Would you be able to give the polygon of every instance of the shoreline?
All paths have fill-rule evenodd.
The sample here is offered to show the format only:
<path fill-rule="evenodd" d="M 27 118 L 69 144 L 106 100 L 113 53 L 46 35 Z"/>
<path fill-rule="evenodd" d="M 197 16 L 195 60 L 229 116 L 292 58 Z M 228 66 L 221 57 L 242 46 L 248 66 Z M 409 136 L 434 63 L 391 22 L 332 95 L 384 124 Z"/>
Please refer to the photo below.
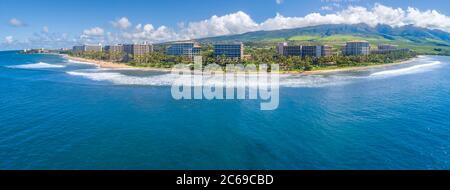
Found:
<path fill-rule="evenodd" d="M 118 63 L 109 61 L 97 60 L 90 59 L 78 57 L 75 57 L 64 54 L 59 54 L 64 58 L 70 60 L 77 61 L 89 64 L 91 64 L 95 65 L 100 68 L 111 69 L 120 69 L 133 70 L 152 71 L 166 72 L 170 72 L 172 71 L 171 69 L 161 68 L 141 67 L 137 67 L 128 65 L 124 63 Z"/>
<path fill-rule="evenodd" d="M 421 56 L 417 56 L 406 60 L 399 61 L 392 63 L 363 66 L 358 66 L 339 68 L 335 68 L 323 70 L 303 71 L 279 71 L 280 74 L 291 74 L 310 75 L 317 74 L 336 73 L 341 72 L 358 71 L 362 71 L 376 68 L 380 68 L 393 66 L 410 63 Z M 65 54 L 59 54 L 64 58 L 70 60 L 82 62 L 89 64 L 89 63 L 95 65 L 100 68 L 113 69 L 124 69 L 148 71 L 170 72 L 173 70 L 170 68 L 160 68 L 142 67 L 138 67 L 132 66 L 122 63 L 117 63 L 109 61 L 97 60 L 90 59 L 70 56 Z"/>

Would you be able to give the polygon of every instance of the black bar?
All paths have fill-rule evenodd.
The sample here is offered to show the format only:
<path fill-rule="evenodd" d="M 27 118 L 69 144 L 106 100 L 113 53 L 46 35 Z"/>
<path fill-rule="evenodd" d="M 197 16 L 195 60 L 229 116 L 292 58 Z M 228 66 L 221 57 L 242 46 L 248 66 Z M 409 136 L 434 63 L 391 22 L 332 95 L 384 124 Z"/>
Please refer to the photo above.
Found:
<path fill-rule="evenodd" d="M 0 171 L 0 180 L 4 183 L 11 183 L 15 185 L 42 184 L 62 183 L 74 186 L 87 187 L 83 184 L 94 184 L 98 186 L 109 185 L 120 187 L 132 187 L 132 186 L 148 188 L 163 186 L 163 187 L 190 188 L 205 188 L 205 184 L 177 184 L 177 179 L 184 177 L 183 182 L 190 177 L 210 177 L 208 188 L 223 187 L 223 188 L 246 187 L 273 187 L 290 186 L 305 187 L 311 185 L 318 187 L 353 186 L 356 184 L 364 183 L 368 187 L 378 186 L 383 188 L 386 184 L 394 183 L 403 185 L 428 184 L 446 184 L 450 177 L 450 171 L 342 171 L 272 171 L 268 170 L 260 171 L 232 171 L 228 170 L 224 171 L 175 171 Z M 243 184 L 242 179 L 244 175 L 248 177 L 253 176 L 253 182 L 257 181 L 257 177 L 261 178 L 260 182 L 265 182 L 260 184 Z M 236 178 L 241 178 L 240 184 L 237 184 Z M 230 179 L 223 184 L 223 180 Z"/>

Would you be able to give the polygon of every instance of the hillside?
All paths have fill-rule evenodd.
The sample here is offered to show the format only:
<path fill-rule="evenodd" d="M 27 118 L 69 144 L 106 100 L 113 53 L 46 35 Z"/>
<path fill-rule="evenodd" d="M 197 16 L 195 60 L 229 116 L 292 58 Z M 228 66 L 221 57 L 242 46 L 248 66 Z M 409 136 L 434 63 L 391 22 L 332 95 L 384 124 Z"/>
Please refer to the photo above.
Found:
<path fill-rule="evenodd" d="M 199 39 L 198 41 L 204 43 L 213 43 L 237 41 L 241 41 L 251 46 L 272 46 L 279 42 L 287 41 L 293 44 L 326 44 L 331 45 L 336 48 L 343 46 L 346 41 L 357 40 L 366 40 L 375 46 L 381 43 L 397 44 L 401 47 L 409 48 L 423 54 L 441 54 L 450 55 L 450 34 L 439 30 L 433 30 L 411 26 L 398 27 L 394 28 L 386 25 L 380 25 L 376 27 L 371 27 L 364 24 L 356 25 L 324 25 L 309 27 L 271 31 L 263 31 L 251 32 L 238 35 L 223 36 Z"/>

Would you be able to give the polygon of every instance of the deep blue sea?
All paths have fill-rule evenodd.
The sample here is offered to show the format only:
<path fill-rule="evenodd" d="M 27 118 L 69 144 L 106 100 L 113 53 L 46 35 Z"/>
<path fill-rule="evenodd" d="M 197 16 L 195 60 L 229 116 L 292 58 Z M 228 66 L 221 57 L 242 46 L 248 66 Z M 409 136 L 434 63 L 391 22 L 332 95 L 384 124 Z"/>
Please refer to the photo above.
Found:
<path fill-rule="evenodd" d="M 67 60 L 57 55 L 22 55 L 15 52 L 0 52 L 0 169 L 450 169 L 450 57 L 423 56 L 410 63 L 365 71 L 303 76 L 285 76 L 281 78 L 280 103 L 278 109 L 271 111 L 260 111 L 260 100 L 176 100 L 172 98 L 169 84 L 173 79 L 170 74 L 146 71 L 99 69 L 93 65 Z"/>

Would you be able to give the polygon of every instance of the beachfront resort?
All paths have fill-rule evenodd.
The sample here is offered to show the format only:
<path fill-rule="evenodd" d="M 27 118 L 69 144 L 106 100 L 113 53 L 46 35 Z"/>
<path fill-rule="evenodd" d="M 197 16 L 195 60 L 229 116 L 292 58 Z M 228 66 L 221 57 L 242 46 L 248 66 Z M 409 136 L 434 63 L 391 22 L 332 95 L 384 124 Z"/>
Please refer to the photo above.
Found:
<path fill-rule="evenodd" d="M 195 56 L 201 56 L 204 64 L 216 63 L 222 66 L 229 64 L 254 64 L 258 65 L 262 63 L 272 64 L 276 63 L 280 64 L 280 69 L 284 71 L 305 71 L 329 69 L 346 67 L 365 66 L 379 64 L 391 63 L 404 60 L 415 57 L 415 52 L 405 48 L 400 48 L 396 45 L 386 44 L 380 44 L 374 48 L 368 41 L 348 41 L 340 47 L 337 47 L 324 44 L 299 44 L 284 42 L 278 43 L 274 46 L 261 47 L 247 46 L 242 42 L 216 43 L 201 43 L 194 41 L 184 41 L 171 43 L 154 45 L 149 43 L 121 44 L 108 45 L 96 44 L 75 45 L 71 50 L 61 50 L 61 52 L 75 58 L 79 58 L 85 61 L 101 61 L 110 65 L 119 64 L 127 67 L 131 66 L 140 67 L 169 68 L 178 63 L 182 63 L 189 64 L 193 62 Z M 49 52 L 48 50 L 40 49 L 34 50 L 27 50 L 26 53 L 45 53 Z"/>

